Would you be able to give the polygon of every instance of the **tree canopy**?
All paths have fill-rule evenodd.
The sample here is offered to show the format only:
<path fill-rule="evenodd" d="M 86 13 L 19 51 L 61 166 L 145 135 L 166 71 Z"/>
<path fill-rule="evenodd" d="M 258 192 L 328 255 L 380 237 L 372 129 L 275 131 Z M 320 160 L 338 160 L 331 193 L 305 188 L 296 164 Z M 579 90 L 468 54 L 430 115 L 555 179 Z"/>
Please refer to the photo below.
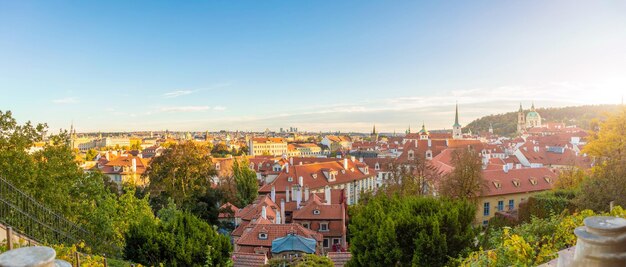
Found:
<path fill-rule="evenodd" d="M 593 132 L 588 143 L 583 150 L 583 152 L 594 158 L 594 167 L 592 168 L 591 177 L 582 183 L 581 191 L 577 199 L 578 205 L 582 208 L 588 208 L 597 211 L 604 211 L 608 210 L 610 201 L 615 201 L 615 205 L 626 206 L 626 163 L 626 108 L 623 108 L 615 113 L 608 116 L 607 120 L 601 123 L 598 131 Z"/>
<path fill-rule="evenodd" d="M 239 207 L 243 207 L 253 202 L 256 198 L 258 194 L 258 184 L 255 171 L 249 168 L 249 161 L 245 157 L 241 160 L 235 159 L 233 164 L 232 171 L 237 190 L 237 195 Z"/>
<path fill-rule="evenodd" d="M 366 203 L 351 207 L 350 212 L 351 219 L 349 224 L 350 250 L 352 258 L 348 264 L 354 266 L 444 266 L 450 257 L 455 258 L 474 241 L 475 231 L 472 227 L 475 213 L 475 206 L 469 202 L 413 196 L 394 196 L 390 198 L 382 194 L 377 194 Z"/>
<path fill-rule="evenodd" d="M 482 169 L 482 162 L 480 157 L 477 152 L 471 149 L 457 149 L 452 154 L 452 164 L 454 168 L 452 171 L 444 176 L 439 186 L 440 194 L 454 199 L 461 199 L 476 202 L 483 192 L 483 190 L 487 190 L 486 184 L 483 178 Z"/>
<path fill-rule="evenodd" d="M 127 259 L 143 264 L 157 266 L 161 264 L 168 266 L 229 266 L 231 246 L 229 238 L 219 234 L 212 226 L 189 213 L 178 210 L 174 205 L 170 205 L 166 208 L 161 210 L 158 219 L 145 218 L 132 224 L 126 235 L 125 255 Z"/>

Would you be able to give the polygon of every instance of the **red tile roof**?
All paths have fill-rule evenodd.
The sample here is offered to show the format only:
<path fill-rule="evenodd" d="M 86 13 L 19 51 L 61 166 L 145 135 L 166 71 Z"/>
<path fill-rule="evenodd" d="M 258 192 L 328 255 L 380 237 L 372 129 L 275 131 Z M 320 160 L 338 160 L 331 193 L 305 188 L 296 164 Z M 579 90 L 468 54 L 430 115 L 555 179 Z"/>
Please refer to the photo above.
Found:
<path fill-rule="evenodd" d="M 347 263 L 351 258 L 351 253 L 349 252 L 328 252 L 327 257 L 331 259 L 331 260 L 334 264 L 335 267 L 342 267 L 346 265 Z"/>
<path fill-rule="evenodd" d="M 485 196 L 491 196 L 533 192 L 548 190 L 550 190 L 558 177 L 554 172 L 547 168 L 524 168 L 522 169 L 511 169 L 506 172 L 502 169 L 498 170 L 487 170 L 483 171 L 483 176 L 488 184 L 488 190 L 482 193 Z"/>
<path fill-rule="evenodd" d="M 348 160 L 348 169 L 343 169 L 343 160 L 338 161 L 324 162 L 317 163 L 289 166 L 289 173 L 284 170 L 280 172 L 278 176 L 270 183 L 266 184 L 259 189 L 259 193 L 267 193 L 271 192 L 271 187 L 275 186 L 276 192 L 285 192 L 286 187 L 298 185 L 299 181 L 299 177 L 303 177 L 303 186 L 308 187 L 312 190 L 323 188 L 327 185 L 331 186 L 338 184 L 342 184 L 356 180 L 360 180 L 375 176 L 376 172 L 372 169 L 367 169 L 368 174 L 364 173 L 368 166 L 364 163 Z M 330 181 L 327 176 L 336 172 L 334 181 Z"/>
<path fill-rule="evenodd" d="M 262 266 L 268 263 L 268 259 L 266 255 L 264 254 L 251 253 L 239 252 L 234 252 L 232 256 L 233 260 L 233 266 L 236 267 L 245 267 L 258 266 Z"/>
<path fill-rule="evenodd" d="M 253 252 L 255 247 L 261 247 L 271 248 L 272 241 L 277 238 L 283 237 L 290 233 L 294 233 L 301 236 L 314 239 L 320 243 L 323 239 L 322 235 L 305 228 L 299 224 L 254 224 L 250 230 L 245 232 L 237 241 L 238 252 Z M 267 234 L 267 239 L 259 239 L 259 233 L 263 233 Z"/>

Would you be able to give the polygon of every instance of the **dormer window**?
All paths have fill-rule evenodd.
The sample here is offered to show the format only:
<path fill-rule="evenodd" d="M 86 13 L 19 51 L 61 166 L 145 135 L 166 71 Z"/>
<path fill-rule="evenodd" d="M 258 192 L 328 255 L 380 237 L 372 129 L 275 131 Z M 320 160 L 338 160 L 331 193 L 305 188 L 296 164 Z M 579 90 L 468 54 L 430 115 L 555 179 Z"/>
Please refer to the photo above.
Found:
<path fill-rule="evenodd" d="M 345 169 L 342 169 L 341 172 L 343 174 L 345 174 Z"/>
<path fill-rule="evenodd" d="M 220 170 L 220 163 L 216 163 L 215 168 L 216 170 Z"/>
<path fill-rule="evenodd" d="M 262 240 L 264 240 L 268 239 L 268 234 L 263 232 L 261 232 L 260 234 L 259 232 L 258 238 Z"/>
<path fill-rule="evenodd" d="M 411 149 L 408 153 L 408 158 L 409 160 L 413 160 L 414 158 L 414 151 L 412 150 Z"/>
<path fill-rule="evenodd" d="M 500 182 L 496 181 L 493 181 L 493 184 L 496 189 L 500 189 L 501 187 L 501 186 Z"/>
<path fill-rule="evenodd" d="M 545 176 L 544 179 L 546 182 L 550 184 L 551 182 L 552 184 L 552 179 L 549 177 Z"/>
<path fill-rule="evenodd" d="M 293 182 L 293 177 L 288 177 L 288 182 Z"/>
<path fill-rule="evenodd" d="M 534 178 L 530 178 L 529 180 L 532 185 L 536 185 L 537 184 L 537 180 Z"/>
<path fill-rule="evenodd" d="M 519 187 L 520 185 L 520 184 L 519 180 L 513 180 L 512 182 L 515 187 Z"/>
<path fill-rule="evenodd" d="M 310 229 L 310 224 L 307 222 L 303 222 L 301 223 L 304 228 Z"/>
<path fill-rule="evenodd" d="M 315 173 L 311 175 L 313 176 L 312 177 L 315 179 L 317 178 L 317 174 Z"/>
<path fill-rule="evenodd" d="M 375 165 L 375 170 L 380 170 L 380 165 L 381 164 L 377 163 Z"/>
<path fill-rule="evenodd" d="M 315 215 L 319 215 L 321 213 L 319 209 L 315 209 L 314 211 L 313 209 L 313 214 Z"/>

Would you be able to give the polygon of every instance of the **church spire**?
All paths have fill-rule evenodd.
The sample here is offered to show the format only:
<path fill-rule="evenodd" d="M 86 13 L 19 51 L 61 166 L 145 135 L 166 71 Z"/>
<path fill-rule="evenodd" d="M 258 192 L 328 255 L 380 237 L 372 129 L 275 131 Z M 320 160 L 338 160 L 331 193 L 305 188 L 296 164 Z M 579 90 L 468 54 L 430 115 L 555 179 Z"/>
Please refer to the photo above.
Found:
<path fill-rule="evenodd" d="M 375 123 L 373 126 L 372 134 L 376 134 L 376 132 Z"/>
<path fill-rule="evenodd" d="M 532 102 L 531 111 L 534 111 L 535 110 L 534 101 Z"/>
<path fill-rule="evenodd" d="M 520 113 L 523 112 L 522 104 L 520 102 L 520 106 L 519 111 Z"/>
<path fill-rule="evenodd" d="M 453 126 L 454 127 L 460 127 L 459 120 L 458 103 L 457 101 L 456 105 L 455 114 L 455 122 Z"/>

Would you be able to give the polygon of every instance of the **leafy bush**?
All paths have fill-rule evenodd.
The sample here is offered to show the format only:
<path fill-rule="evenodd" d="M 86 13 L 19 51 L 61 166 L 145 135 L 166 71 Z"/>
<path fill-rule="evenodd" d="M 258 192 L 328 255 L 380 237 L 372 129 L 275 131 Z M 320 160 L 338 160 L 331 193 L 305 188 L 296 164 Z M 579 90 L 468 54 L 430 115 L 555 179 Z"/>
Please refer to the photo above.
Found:
<path fill-rule="evenodd" d="M 567 209 L 570 213 L 576 210 L 576 206 L 573 200 L 576 196 L 576 192 L 571 190 L 556 190 L 554 191 L 548 191 L 531 196 L 526 202 L 520 205 L 519 212 L 519 218 L 520 222 L 530 222 L 531 217 L 546 218 L 556 214 L 559 214 Z"/>
<path fill-rule="evenodd" d="M 156 265 L 163 264 L 167 266 L 202 266 L 206 264 L 210 266 L 227 266 L 230 261 L 231 244 L 228 238 L 219 234 L 208 224 L 189 213 L 180 211 L 172 207 L 161 210 L 160 219 L 154 219 L 146 218 L 132 225 L 126 235 L 125 255 L 127 259 L 148 265 Z"/>
<path fill-rule="evenodd" d="M 558 257 L 557 252 L 564 249 L 575 245 L 577 239 L 574 233 L 574 228 L 584 225 L 583 220 L 588 217 L 598 215 L 590 210 L 586 210 L 570 215 L 565 213 L 549 217 L 544 219 L 532 218 L 530 223 L 525 223 L 513 228 L 507 227 L 487 233 L 487 243 L 484 248 L 471 253 L 465 258 L 461 260 L 461 266 L 535 266 L 546 262 Z M 615 207 L 612 212 L 601 214 L 626 218 L 626 211 L 620 207 Z"/>
<path fill-rule="evenodd" d="M 390 265 L 395 266 L 410 266 L 411 264 L 421 266 L 444 266 L 450 258 L 455 258 L 466 249 L 471 246 L 476 233 L 472 226 L 475 213 L 475 206 L 465 201 L 457 201 L 411 196 L 400 197 L 396 195 L 390 198 L 381 194 L 370 199 L 367 204 L 360 204 L 350 209 L 351 218 L 349 228 L 351 260 L 348 264 L 352 266 Z"/>

